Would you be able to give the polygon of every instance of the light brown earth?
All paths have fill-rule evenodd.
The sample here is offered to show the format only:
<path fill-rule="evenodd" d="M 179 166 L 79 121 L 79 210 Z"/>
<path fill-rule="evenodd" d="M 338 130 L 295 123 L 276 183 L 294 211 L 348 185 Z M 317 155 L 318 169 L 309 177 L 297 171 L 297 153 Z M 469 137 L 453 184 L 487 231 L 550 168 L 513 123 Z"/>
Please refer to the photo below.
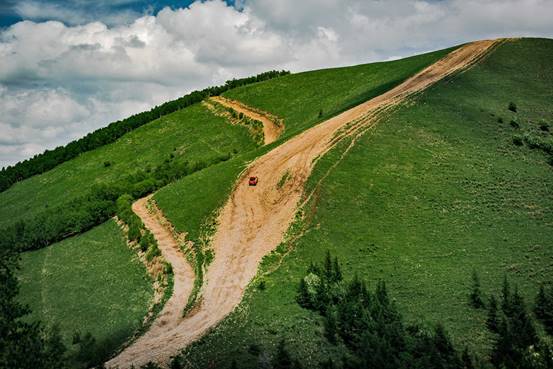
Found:
<path fill-rule="evenodd" d="M 224 106 L 229 107 L 240 113 L 240 112 L 251 118 L 262 122 L 263 126 L 264 140 L 265 145 L 272 143 L 279 137 L 285 127 L 276 121 L 276 119 L 271 119 L 271 117 L 257 110 L 251 108 L 237 101 L 222 97 L 223 96 L 214 96 L 209 99 L 211 99 Z"/>
<path fill-rule="evenodd" d="M 176 330 L 177 332 L 183 320 L 182 313 L 193 287 L 195 274 L 191 266 L 186 260 L 170 230 L 164 226 L 167 222 L 160 213 L 155 211 L 151 212 L 146 208 L 152 194 L 135 202 L 132 206 L 133 211 L 139 216 L 147 228 L 154 236 L 164 259 L 172 265 L 174 277 L 173 293 L 146 333 L 140 337 L 118 355 L 106 363 L 106 367 L 115 367 L 128 368 L 134 363 L 143 363 L 150 360 L 167 362 L 169 358 L 166 354 L 165 345 L 173 343 L 171 354 L 179 349 L 179 342 L 171 342 Z"/>
<path fill-rule="evenodd" d="M 462 46 L 440 60 L 386 93 L 342 113 L 308 130 L 286 142 L 254 161 L 240 177 L 233 192 L 221 212 L 218 221 L 219 225 L 212 242 L 215 257 L 207 272 L 202 295 L 202 302 L 193 313 L 182 320 L 174 319 L 167 321 L 166 326 L 155 326 L 143 337 L 108 364 L 117 364 L 124 368 L 141 365 L 151 360 L 166 365 L 171 356 L 207 332 L 231 312 L 241 301 L 245 288 L 255 275 L 262 257 L 277 247 L 292 221 L 302 195 L 303 187 L 317 159 L 323 155 L 340 139 L 375 124 L 382 113 L 447 76 L 473 65 L 495 45 L 498 41 L 479 41 Z M 246 179 L 251 176 L 259 176 L 259 184 L 255 187 L 249 187 Z M 283 186 L 276 186 L 286 172 L 289 177 Z M 181 264 L 175 265 L 172 258 L 167 257 L 176 273 Z M 175 295 L 181 303 L 184 296 L 175 291 Z"/>

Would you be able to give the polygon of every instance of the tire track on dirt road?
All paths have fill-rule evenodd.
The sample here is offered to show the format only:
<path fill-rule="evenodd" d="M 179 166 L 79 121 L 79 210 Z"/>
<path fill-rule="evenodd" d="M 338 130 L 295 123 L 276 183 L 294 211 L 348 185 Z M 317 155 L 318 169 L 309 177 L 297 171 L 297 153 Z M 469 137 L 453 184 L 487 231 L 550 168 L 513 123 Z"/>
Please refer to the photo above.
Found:
<path fill-rule="evenodd" d="M 113 367 L 127 368 L 134 364 L 137 367 L 149 361 L 160 362 L 167 362 L 175 350 L 168 352 L 164 349 L 166 345 L 176 344 L 173 341 L 174 332 L 179 330 L 181 324 L 184 319 L 182 313 L 193 287 L 195 275 L 192 267 L 187 261 L 171 231 L 164 226 L 165 220 L 158 211 L 149 212 L 147 205 L 152 196 L 150 195 L 134 202 L 131 209 L 139 216 L 146 227 L 154 236 L 164 259 L 171 264 L 174 277 L 173 293 L 159 314 L 146 332 L 114 358 L 105 363 L 108 368 Z M 143 361 L 145 354 L 148 360 Z M 178 347 L 179 342 L 173 347 Z"/>
<path fill-rule="evenodd" d="M 166 365 L 170 357 L 214 327 L 238 305 L 248 284 L 256 274 L 259 263 L 264 256 L 277 247 L 293 219 L 302 195 L 304 185 L 317 160 L 335 145 L 341 137 L 347 137 L 375 124 L 388 108 L 395 106 L 447 76 L 467 68 L 481 59 L 499 41 L 487 40 L 465 44 L 389 91 L 342 113 L 303 132 L 255 160 L 242 174 L 219 216 L 217 229 L 212 242 L 215 257 L 207 271 L 202 292 L 202 303 L 173 330 L 146 342 L 144 352 L 134 351 L 134 356 L 127 355 L 116 361 L 123 368 L 128 368 L 133 362 L 137 367 L 153 360 Z M 249 187 L 246 179 L 251 176 L 259 176 L 259 184 L 255 187 Z M 277 185 L 286 172 L 289 177 L 281 187 Z"/>

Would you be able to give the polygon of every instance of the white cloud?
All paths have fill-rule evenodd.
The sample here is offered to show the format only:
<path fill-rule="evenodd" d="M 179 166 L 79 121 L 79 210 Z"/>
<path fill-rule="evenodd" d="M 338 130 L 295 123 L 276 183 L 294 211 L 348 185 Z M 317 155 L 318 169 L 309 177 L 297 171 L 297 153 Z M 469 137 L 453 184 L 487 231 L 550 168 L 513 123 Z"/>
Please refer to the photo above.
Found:
<path fill-rule="evenodd" d="M 222 82 L 229 78 L 250 75 L 273 68 L 296 71 L 388 59 L 486 37 L 537 35 L 553 37 L 553 0 L 389 0 L 385 1 L 371 0 L 245 0 L 232 7 L 219 0 L 197 2 L 185 9 L 162 9 L 157 15 L 115 14 L 119 19 L 106 20 L 105 15 L 90 14 L 56 6 L 38 10 L 38 1 L 20 1 L 19 12 L 31 19 L 63 19 L 67 24 L 56 21 L 38 22 L 26 21 L 18 23 L 0 32 L 0 166 L 66 142 L 99 127 L 195 89 Z"/>

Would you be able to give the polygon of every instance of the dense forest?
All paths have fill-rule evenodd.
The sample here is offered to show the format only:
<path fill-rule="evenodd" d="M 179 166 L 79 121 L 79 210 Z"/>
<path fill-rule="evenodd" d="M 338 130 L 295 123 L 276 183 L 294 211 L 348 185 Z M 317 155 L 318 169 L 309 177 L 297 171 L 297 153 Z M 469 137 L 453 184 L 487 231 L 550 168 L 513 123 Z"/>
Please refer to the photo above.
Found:
<path fill-rule="evenodd" d="M 48 150 L 31 158 L 0 170 L 0 192 L 7 190 L 15 183 L 35 175 L 43 173 L 66 161 L 76 157 L 80 154 L 113 142 L 125 134 L 156 119 L 199 102 L 207 97 L 219 95 L 228 90 L 245 85 L 263 81 L 289 74 L 290 71 L 269 71 L 251 77 L 229 80 L 224 85 L 211 87 L 198 91 L 194 91 L 180 98 L 155 107 L 148 111 L 136 114 L 123 120 L 114 122 L 64 146 L 58 147 L 52 150 Z"/>

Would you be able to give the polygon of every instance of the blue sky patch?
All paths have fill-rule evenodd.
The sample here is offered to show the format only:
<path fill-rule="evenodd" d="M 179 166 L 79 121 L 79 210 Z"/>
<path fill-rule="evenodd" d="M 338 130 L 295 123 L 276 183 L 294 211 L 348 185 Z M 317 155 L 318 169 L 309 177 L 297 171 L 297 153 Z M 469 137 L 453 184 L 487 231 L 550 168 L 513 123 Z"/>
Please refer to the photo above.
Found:
<path fill-rule="evenodd" d="M 159 0 L 153 1 L 139 0 L 23 0 L 5 0 L 0 3 L 0 27 L 6 27 L 23 20 L 43 21 L 52 20 L 60 21 L 69 25 L 83 24 L 93 21 L 101 21 L 111 26 L 123 23 L 128 23 L 145 14 L 155 14 L 164 7 L 183 8 L 192 4 L 195 0 Z M 235 0 L 226 0 L 227 4 L 234 5 Z"/>

